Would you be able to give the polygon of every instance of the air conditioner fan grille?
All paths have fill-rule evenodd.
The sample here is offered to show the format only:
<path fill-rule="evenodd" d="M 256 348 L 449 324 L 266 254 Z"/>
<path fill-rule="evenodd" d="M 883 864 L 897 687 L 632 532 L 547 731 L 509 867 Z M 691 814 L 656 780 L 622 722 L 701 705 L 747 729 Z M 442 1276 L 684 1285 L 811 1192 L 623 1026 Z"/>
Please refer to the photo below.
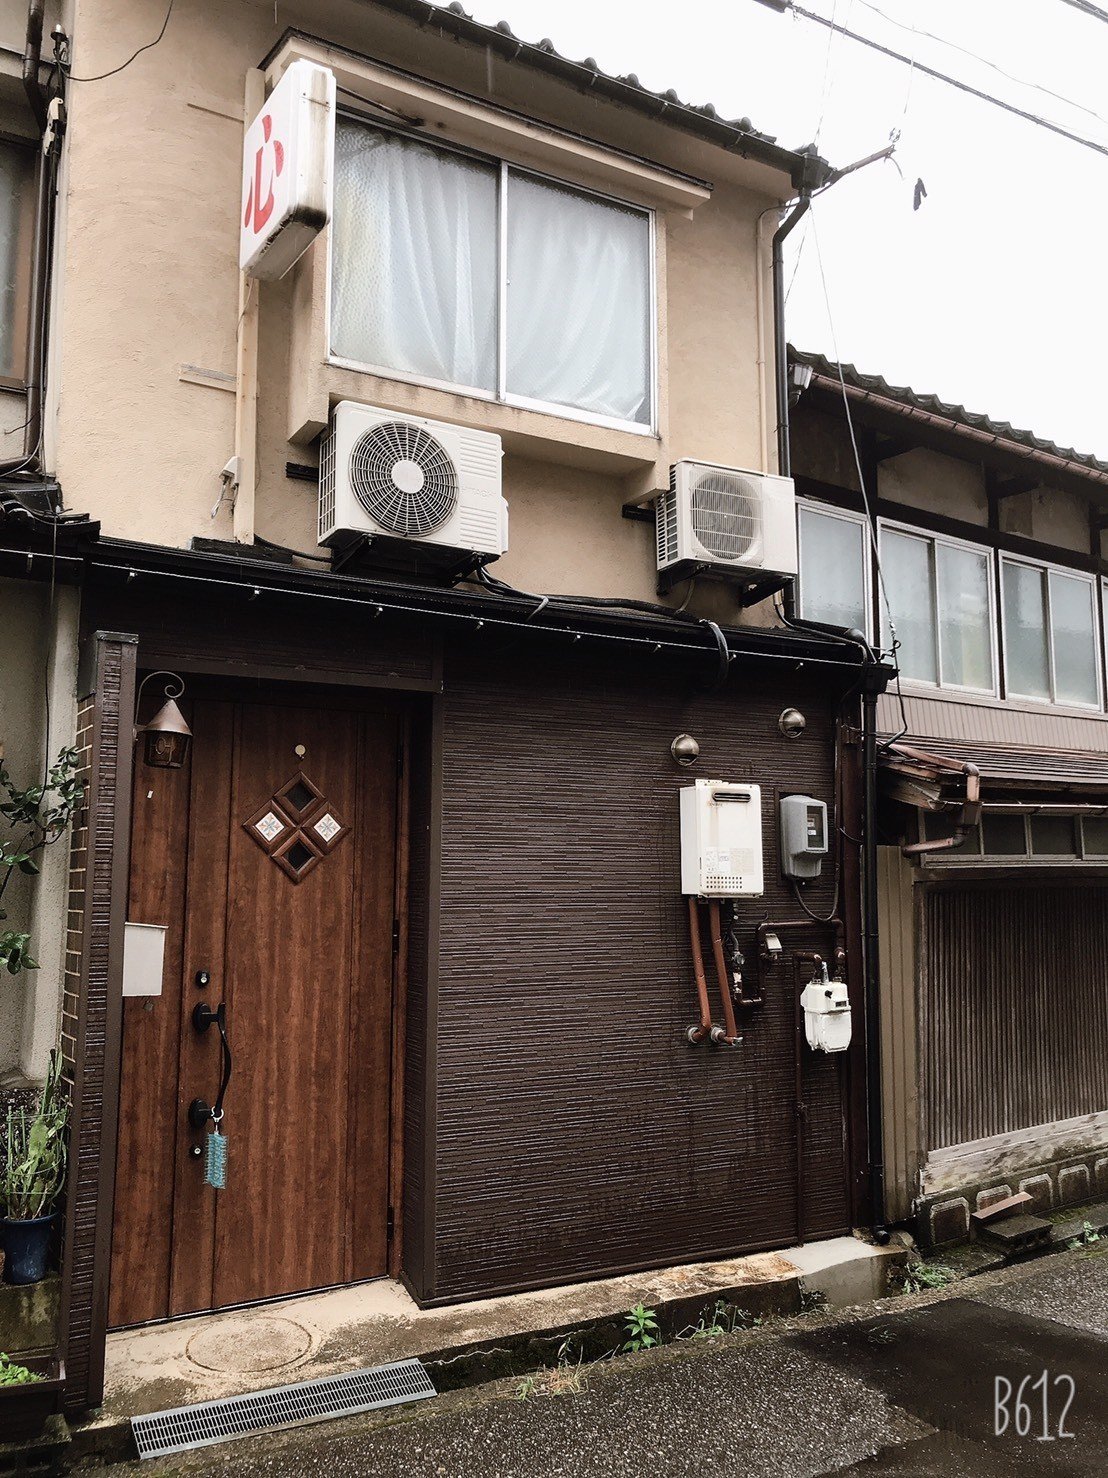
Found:
<path fill-rule="evenodd" d="M 760 546 L 762 527 L 760 490 L 749 480 L 735 473 L 723 470 L 710 470 L 698 474 L 691 492 L 690 507 L 692 531 L 699 544 L 714 558 L 739 564 L 756 554 Z"/>
<path fill-rule="evenodd" d="M 407 537 L 429 534 L 442 527 L 454 513 L 458 499 L 458 477 L 454 462 L 440 442 L 423 428 L 403 421 L 382 422 L 359 437 L 350 454 L 349 472 L 351 489 L 363 509 L 382 529 Z"/>

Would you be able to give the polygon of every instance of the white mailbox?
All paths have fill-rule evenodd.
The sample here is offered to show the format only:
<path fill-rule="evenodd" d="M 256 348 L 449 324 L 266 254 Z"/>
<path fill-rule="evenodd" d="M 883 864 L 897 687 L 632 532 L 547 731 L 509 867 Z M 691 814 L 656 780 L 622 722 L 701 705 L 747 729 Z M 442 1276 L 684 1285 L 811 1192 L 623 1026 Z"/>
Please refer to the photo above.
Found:
<path fill-rule="evenodd" d="M 761 791 L 758 785 L 699 779 L 680 792 L 681 863 L 682 893 L 707 898 L 729 898 L 762 896 L 763 878 Z"/>
<path fill-rule="evenodd" d="M 804 1014 L 806 1037 L 809 1047 L 816 1051 L 841 1052 L 848 1048 L 851 1040 L 852 1018 L 847 985 L 844 981 L 828 979 L 827 968 L 823 965 L 821 978 L 812 979 L 801 994 L 801 1004 Z"/>

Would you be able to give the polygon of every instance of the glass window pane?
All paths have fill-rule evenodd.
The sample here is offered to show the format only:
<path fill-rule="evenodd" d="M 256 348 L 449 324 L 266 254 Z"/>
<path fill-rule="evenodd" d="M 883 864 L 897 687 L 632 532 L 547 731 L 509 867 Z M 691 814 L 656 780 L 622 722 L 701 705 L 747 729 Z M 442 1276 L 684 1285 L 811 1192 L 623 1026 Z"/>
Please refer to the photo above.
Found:
<path fill-rule="evenodd" d="M 1036 568 L 1004 561 L 1002 568 L 1007 690 L 1010 694 L 1038 698 L 1050 698 L 1043 572 Z"/>
<path fill-rule="evenodd" d="M 1087 817 L 1082 820 L 1084 850 L 1085 856 L 1108 857 L 1108 817 Z"/>
<path fill-rule="evenodd" d="M 936 548 L 942 683 L 992 692 L 993 688 L 993 642 L 989 592 L 990 564 L 987 556 L 972 550 L 938 544 Z"/>
<path fill-rule="evenodd" d="M 983 852 L 987 855 L 1010 856 L 1026 856 L 1027 848 L 1024 817 L 1019 815 L 986 813 L 982 819 Z"/>
<path fill-rule="evenodd" d="M 1073 856 L 1076 850 L 1073 818 L 1044 815 L 1033 815 L 1030 820 L 1032 851 L 1036 855 Z"/>
<path fill-rule="evenodd" d="M 1049 575 L 1050 606 L 1055 670 L 1055 700 L 1062 703 L 1098 704 L 1097 651 L 1092 583 L 1051 571 Z"/>
<path fill-rule="evenodd" d="M 339 120 L 336 138 L 332 264 L 332 350 L 336 355 L 366 364 L 492 392 L 496 387 L 498 265 L 497 260 L 499 171 L 496 167 L 347 120 Z"/>
<path fill-rule="evenodd" d="M 32 187 L 35 151 L 0 141 L 0 375 L 23 380 L 25 372 L 26 335 L 30 277 L 32 264 Z"/>
<path fill-rule="evenodd" d="M 868 553 L 866 529 L 860 523 L 824 513 L 802 504 L 800 508 L 801 540 L 800 598 L 802 615 L 806 619 L 867 632 L 865 564 Z"/>
<path fill-rule="evenodd" d="M 881 553 L 884 581 L 900 646 L 898 656 L 902 677 L 933 682 L 938 682 L 935 623 L 932 602 L 929 542 L 885 529 L 881 537 Z"/>
<path fill-rule="evenodd" d="M 980 831 L 978 827 L 973 827 L 966 830 L 961 841 L 932 855 L 937 859 L 952 855 L 979 855 L 981 851 Z M 925 813 L 924 831 L 926 840 L 948 839 L 954 836 L 956 828 L 953 820 L 950 816 Z"/>
<path fill-rule="evenodd" d="M 616 419 L 649 425 L 652 419 L 651 392 L 650 224 L 645 213 L 588 196 L 562 185 L 511 172 L 509 179 L 507 211 L 507 392 L 512 395 L 568 406 Z"/>

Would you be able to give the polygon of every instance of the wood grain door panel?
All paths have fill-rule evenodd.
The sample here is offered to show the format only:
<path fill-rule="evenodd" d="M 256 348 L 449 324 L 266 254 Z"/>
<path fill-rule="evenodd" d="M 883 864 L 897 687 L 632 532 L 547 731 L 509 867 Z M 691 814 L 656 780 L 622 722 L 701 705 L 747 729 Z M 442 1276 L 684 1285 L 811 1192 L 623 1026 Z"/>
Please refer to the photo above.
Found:
<path fill-rule="evenodd" d="M 163 997 L 126 1003 L 110 1322 L 120 1324 L 242 1303 L 383 1274 L 387 1265 L 388 1164 L 399 721 L 396 712 L 197 700 L 189 718 L 195 734 L 188 768 L 174 772 L 136 767 L 131 918 L 169 924 Z M 187 1108 L 193 1098 L 214 1099 L 219 1079 L 219 1034 L 194 1030 L 191 1014 L 198 1000 L 225 1004 L 234 1070 L 224 1107 L 228 1147 L 226 1188 L 217 1192 L 203 1183 L 203 1162 L 191 1152 L 204 1138 L 188 1129 Z M 243 826 L 302 773 L 323 798 L 300 823 L 319 859 L 295 877 Z M 327 840 L 310 828 L 325 810 L 348 830 Z M 299 820 L 289 800 L 284 815 L 291 835 Z M 195 986 L 199 969 L 212 976 L 206 991 Z"/>

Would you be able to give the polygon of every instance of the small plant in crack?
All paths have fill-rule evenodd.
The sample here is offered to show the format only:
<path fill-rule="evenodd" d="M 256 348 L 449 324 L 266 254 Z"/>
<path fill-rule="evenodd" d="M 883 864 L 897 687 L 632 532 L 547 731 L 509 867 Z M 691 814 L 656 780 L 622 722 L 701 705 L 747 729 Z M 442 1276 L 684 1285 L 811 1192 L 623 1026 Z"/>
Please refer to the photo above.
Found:
<path fill-rule="evenodd" d="M 572 1337 L 559 1346 L 556 1365 L 525 1376 L 518 1382 L 514 1397 L 521 1402 L 539 1395 L 561 1396 L 578 1394 L 587 1388 L 587 1369 L 584 1364 L 583 1350 L 574 1362 L 571 1349 Z"/>
<path fill-rule="evenodd" d="M 1101 1233 L 1089 1220 L 1085 1220 L 1079 1235 L 1069 1240 L 1066 1247 L 1070 1250 L 1095 1244 L 1101 1240 Z"/>
<path fill-rule="evenodd" d="M 921 1262 L 905 1270 L 903 1278 L 904 1292 L 915 1293 L 943 1288 L 956 1279 L 957 1275 L 953 1269 L 942 1264 Z"/>
<path fill-rule="evenodd" d="M 628 1337 L 622 1347 L 625 1352 L 637 1352 L 659 1344 L 660 1332 L 655 1310 L 646 1308 L 640 1301 L 628 1313 L 625 1320 L 625 1327 Z"/>

